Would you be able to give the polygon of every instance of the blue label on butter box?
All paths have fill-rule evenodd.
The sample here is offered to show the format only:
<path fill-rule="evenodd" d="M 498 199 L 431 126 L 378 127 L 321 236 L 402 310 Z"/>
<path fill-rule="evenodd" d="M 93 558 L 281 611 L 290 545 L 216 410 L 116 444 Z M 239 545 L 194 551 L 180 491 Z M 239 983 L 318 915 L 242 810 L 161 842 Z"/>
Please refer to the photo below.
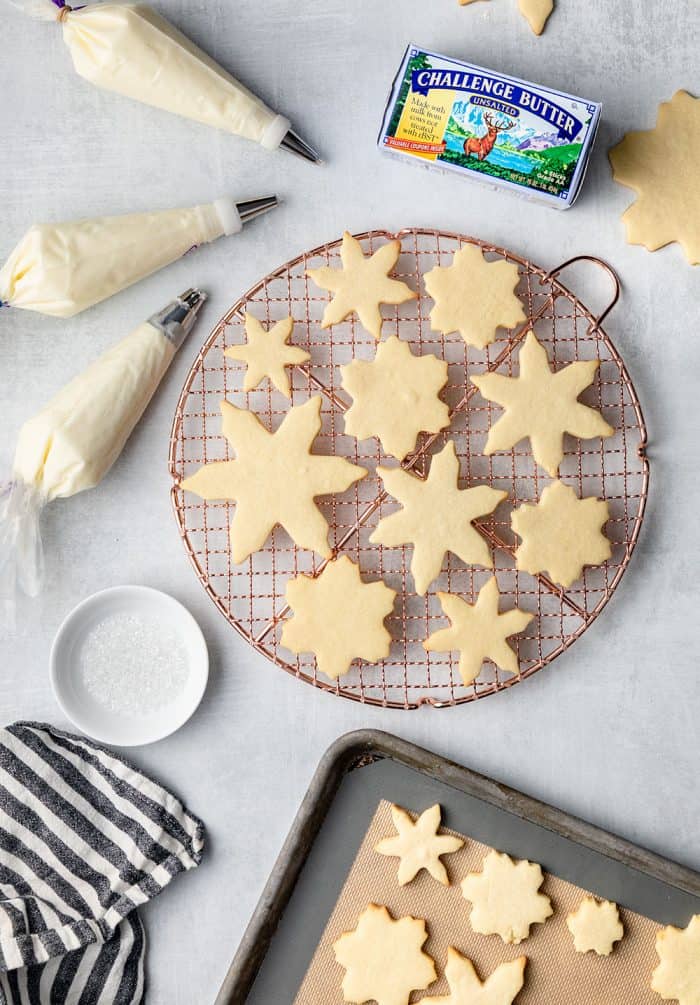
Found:
<path fill-rule="evenodd" d="M 383 152 L 413 159 L 430 167 L 465 173 L 498 186 L 510 188 L 564 209 L 571 206 L 580 189 L 600 119 L 600 104 L 453 59 L 410 45 L 406 52 L 391 93 L 378 143 Z"/>

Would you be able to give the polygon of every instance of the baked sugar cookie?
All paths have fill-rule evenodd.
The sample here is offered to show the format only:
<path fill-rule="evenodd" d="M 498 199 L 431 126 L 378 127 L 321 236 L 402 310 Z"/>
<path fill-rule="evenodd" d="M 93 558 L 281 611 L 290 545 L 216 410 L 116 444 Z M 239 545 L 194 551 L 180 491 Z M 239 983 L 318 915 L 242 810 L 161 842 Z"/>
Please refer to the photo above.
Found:
<path fill-rule="evenodd" d="M 362 581 L 359 567 L 344 555 L 327 564 L 318 578 L 301 575 L 286 584 L 286 600 L 293 612 L 293 617 L 284 622 L 280 643 L 294 653 L 311 652 L 315 654 L 319 670 L 334 680 L 346 673 L 355 657 L 372 663 L 389 655 L 391 635 L 384 625 L 384 619 L 391 613 L 396 593 L 382 581 L 367 583 Z"/>
<path fill-rule="evenodd" d="M 231 346 L 224 351 L 225 357 L 246 363 L 246 371 L 243 387 L 245 391 L 254 390 L 266 377 L 286 398 L 291 398 L 290 381 L 285 368 L 305 362 L 310 358 L 309 353 L 302 349 L 287 344 L 292 332 L 294 323 L 291 317 L 278 321 L 266 331 L 260 321 L 250 313 L 245 313 L 245 329 L 247 341 L 244 345 Z"/>
<path fill-rule="evenodd" d="M 652 974 L 651 988 L 664 1000 L 677 1000 L 678 1005 L 700 1005 L 700 915 L 694 915 L 684 930 L 669 926 L 660 931 L 656 940 L 656 949 L 660 962 Z"/>
<path fill-rule="evenodd" d="M 424 595 L 433 580 L 439 576 L 445 555 L 449 550 L 467 564 L 476 564 L 490 568 L 493 564 L 489 548 L 485 540 L 472 525 L 472 521 L 493 511 L 508 494 L 484 485 L 463 489 L 458 488 L 459 464 L 454 444 L 450 439 L 440 452 L 432 457 L 428 477 L 423 480 L 399 468 L 378 467 L 377 472 L 381 476 L 386 490 L 402 504 L 402 509 L 382 519 L 370 537 L 370 542 L 391 547 L 413 544 L 411 567 L 416 593 Z"/>
<path fill-rule="evenodd" d="M 483 862 L 483 872 L 471 873 L 463 880 L 461 887 L 464 898 L 472 903 L 470 918 L 471 927 L 476 933 L 485 935 L 498 934 L 505 943 L 518 944 L 528 937 L 532 924 L 543 923 L 553 912 L 550 900 L 547 896 L 538 892 L 543 882 L 542 870 L 539 865 L 525 861 L 514 862 L 508 855 L 491 850 Z"/>
<path fill-rule="evenodd" d="M 317 497 L 343 492 L 367 474 L 366 470 L 339 457 L 320 456 L 311 453 L 312 444 L 321 428 L 321 397 L 315 396 L 301 406 L 291 408 L 276 431 L 270 434 L 253 412 L 240 409 L 225 401 L 221 402 L 223 434 L 236 452 L 236 460 L 209 463 L 181 482 L 181 488 L 206 500 L 234 500 L 237 508 L 230 527 L 232 558 L 237 565 L 260 549 L 275 526 L 280 524 L 300 548 L 306 548 L 326 557 L 332 552 L 328 544 L 328 523 L 314 502 Z"/>
<path fill-rule="evenodd" d="M 537 35 L 541 35 L 550 16 L 554 8 L 554 0 L 518 0 L 519 4 L 519 10 L 527 20 L 533 32 Z"/>
<path fill-rule="evenodd" d="M 322 327 L 327 328 L 344 320 L 355 312 L 363 327 L 379 341 L 381 334 L 382 320 L 380 304 L 401 304 L 418 296 L 403 282 L 389 276 L 401 253 L 401 244 L 399 240 L 390 241 L 367 258 L 363 253 L 360 243 L 346 231 L 343 236 L 341 251 L 342 268 L 336 269 L 327 266 L 306 270 L 306 274 L 320 287 L 333 293 L 333 298 L 324 311 Z"/>
<path fill-rule="evenodd" d="M 453 947 L 449 947 L 445 973 L 450 989 L 450 995 L 424 998 L 423 1002 L 430 1005 L 511 1005 L 524 984 L 524 974 L 527 958 L 523 956 L 498 966 L 484 982 L 480 980 L 471 961 L 467 957 L 463 956 Z"/>
<path fill-rule="evenodd" d="M 639 197 L 623 214 L 628 243 L 642 245 L 652 252 L 673 242 L 680 243 L 689 262 L 694 265 L 700 263 L 700 187 L 697 181 L 697 172 L 700 161 L 700 99 L 680 89 L 669 102 L 661 104 L 655 129 L 628 133 L 609 155 L 615 180 L 635 191 Z"/>
<path fill-rule="evenodd" d="M 453 853 L 464 845 L 463 839 L 448 835 L 438 835 L 441 819 L 441 807 L 437 804 L 422 813 L 415 822 L 405 810 L 395 805 L 391 806 L 392 819 L 397 832 L 396 836 L 383 839 L 374 847 L 379 854 L 399 858 L 398 881 L 401 887 L 413 880 L 420 870 L 424 869 L 441 884 L 448 886 L 449 881 L 446 869 L 441 860 L 441 856 Z"/>
<path fill-rule="evenodd" d="M 340 368 L 342 385 L 353 399 L 353 404 L 345 415 L 345 432 L 361 440 L 374 436 L 378 437 L 385 451 L 400 460 L 415 448 L 417 437 L 421 431 L 432 433 L 439 431 L 449 424 L 449 407 L 437 397 L 448 380 L 448 364 L 431 354 L 414 356 L 408 344 L 392 336 L 378 345 L 375 357 L 372 361 L 355 360 Z"/>
<path fill-rule="evenodd" d="M 610 516 L 607 502 L 591 497 L 579 499 L 574 490 L 559 480 L 545 488 L 537 504 L 523 504 L 511 514 L 512 529 L 522 540 L 515 553 L 517 569 L 536 575 L 544 572 L 555 583 L 568 587 L 581 576 L 584 566 L 601 564 L 612 556 L 611 544 L 601 531 Z"/>
<path fill-rule="evenodd" d="M 432 330 L 446 334 L 458 332 L 469 346 L 482 349 L 495 340 L 497 328 L 511 328 L 527 319 L 522 304 L 514 292 L 519 282 L 518 267 L 502 259 L 491 262 L 486 260 L 480 248 L 467 244 L 455 253 L 453 263 L 447 267 L 436 266 L 424 275 L 426 289 L 436 303 L 430 313 Z"/>
<path fill-rule="evenodd" d="M 517 609 L 500 614 L 498 609 L 500 596 L 495 576 L 492 576 L 480 591 L 476 603 L 472 606 L 459 597 L 448 593 L 437 593 L 444 611 L 451 623 L 451 627 L 434 632 L 423 644 L 427 652 L 443 652 L 458 651 L 460 655 L 459 668 L 463 683 L 468 686 L 478 677 L 485 659 L 490 659 L 501 669 L 512 674 L 517 674 L 519 670 L 517 655 L 506 640 L 510 637 L 522 632 L 535 616 Z"/>
<path fill-rule="evenodd" d="M 577 910 L 569 914 L 566 920 L 567 926 L 573 937 L 575 950 L 579 953 L 594 952 L 601 957 L 611 955 L 615 943 L 623 939 L 624 929 L 619 917 L 617 905 L 608 901 L 598 901 L 589 895 L 582 902 Z"/>
<path fill-rule="evenodd" d="M 555 478 L 564 455 L 563 441 L 565 432 L 582 439 L 611 436 L 615 431 L 596 410 L 578 401 L 578 397 L 593 381 L 599 366 L 599 360 L 573 362 L 552 374 L 545 349 L 530 330 L 519 354 L 519 375 L 513 378 L 497 373 L 485 373 L 470 378 L 486 400 L 495 402 L 504 408 L 504 413 L 490 428 L 484 450 L 485 455 L 512 448 L 522 439 L 529 437 L 535 461 Z"/>
<path fill-rule="evenodd" d="M 342 984 L 344 1001 L 358 1005 L 371 1001 L 381 1005 L 408 1005 L 412 991 L 425 989 L 436 980 L 435 962 L 421 949 L 427 938 L 425 921 L 408 916 L 394 920 L 384 906 L 371 904 L 361 913 L 354 931 L 344 933 L 333 945 L 336 960 L 346 971 Z"/>

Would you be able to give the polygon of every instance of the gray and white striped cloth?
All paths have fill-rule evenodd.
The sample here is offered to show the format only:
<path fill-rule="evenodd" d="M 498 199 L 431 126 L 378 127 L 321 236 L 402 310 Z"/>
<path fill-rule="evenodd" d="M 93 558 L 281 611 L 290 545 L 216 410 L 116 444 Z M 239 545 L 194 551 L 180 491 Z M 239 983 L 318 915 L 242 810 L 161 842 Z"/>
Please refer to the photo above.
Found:
<path fill-rule="evenodd" d="M 203 852 L 203 826 L 176 798 L 111 751 L 91 741 L 42 724 L 22 722 L 0 730 L 0 1005 L 137 1005 L 144 1000 L 144 930 L 135 908 L 156 896 L 179 873 L 198 866 Z"/>

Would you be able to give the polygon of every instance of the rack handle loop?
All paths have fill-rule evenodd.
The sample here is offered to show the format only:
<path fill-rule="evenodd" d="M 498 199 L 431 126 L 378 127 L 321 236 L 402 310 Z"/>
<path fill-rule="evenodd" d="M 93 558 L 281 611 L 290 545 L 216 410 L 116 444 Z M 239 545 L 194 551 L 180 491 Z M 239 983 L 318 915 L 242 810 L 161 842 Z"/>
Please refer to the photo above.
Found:
<path fill-rule="evenodd" d="M 589 332 L 599 330 L 602 323 L 617 303 L 621 294 L 621 282 L 615 270 L 605 261 L 595 256 L 589 255 L 579 255 L 571 258 L 550 271 L 540 282 L 543 284 L 548 281 L 556 281 L 562 272 L 574 264 L 581 262 L 591 262 L 605 271 L 613 284 L 614 294 L 606 308 L 595 318 L 593 323 L 590 327 Z"/>

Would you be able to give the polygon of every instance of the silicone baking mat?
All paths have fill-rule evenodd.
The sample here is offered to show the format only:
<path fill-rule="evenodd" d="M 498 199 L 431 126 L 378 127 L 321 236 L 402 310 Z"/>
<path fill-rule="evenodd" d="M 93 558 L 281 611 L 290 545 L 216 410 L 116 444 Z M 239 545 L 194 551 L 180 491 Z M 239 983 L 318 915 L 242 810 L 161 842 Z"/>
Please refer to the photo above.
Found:
<path fill-rule="evenodd" d="M 223 615 L 248 642 L 284 670 L 317 687 L 362 702 L 410 709 L 426 703 L 442 706 L 474 700 L 513 685 L 547 665 L 580 637 L 605 606 L 621 579 L 639 535 L 648 486 L 645 426 L 637 396 L 622 360 L 601 324 L 619 294 L 619 284 L 609 265 L 585 255 L 548 272 L 508 251 L 467 236 L 424 230 L 403 230 L 397 235 L 376 231 L 358 235 L 365 253 L 372 253 L 393 236 L 401 238 L 403 251 L 394 273 L 419 293 L 418 299 L 385 311 L 382 336 L 399 335 L 416 354 L 433 353 L 449 362 L 448 383 L 442 395 L 452 411 L 450 426 L 437 436 L 420 436 L 417 449 L 402 465 L 420 477 L 426 476 L 432 455 L 453 439 L 460 462 L 460 487 L 487 483 L 509 494 L 493 515 L 476 524 L 493 549 L 495 571 L 504 610 L 517 606 L 536 615 L 515 642 L 521 673 L 512 676 L 487 663 L 475 683 L 463 686 L 456 653 L 426 653 L 422 644 L 428 635 L 447 624 L 436 592 L 445 590 L 473 601 L 491 572 L 466 565 L 450 553 L 425 598 L 416 595 L 409 567 L 413 547 L 386 548 L 368 541 L 379 520 L 399 507 L 383 489 L 375 468 L 387 460 L 375 439 L 360 441 L 344 434 L 343 415 L 351 401 L 341 384 L 339 367 L 355 358 L 372 359 L 377 344 L 353 317 L 324 331 L 320 325 L 329 296 L 306 276 L 306 268 L 339 264 L 340 240 L 314 249 L 279 267 L 239 299 L 216 326 L 189 373 L 176 411 L 171 440 L 172 499 L 182 539 L 202 585 Z M 382 579 L 398 593 L 394 609 L 386 622 L 393 640 L 388 658 L 374 665 L 358 662 L 336 683 L 317 672 L 313 654 L 294 655 L 279 644 L 282 625 L 289 612 L 284 596 L 288 580 L 302 573 L 317 575 L 325 565 L 319 557 L 298 548 L 278 526 L 262 549 L 238 566 L 231 561 L 228 533 L 234 502 L 205 501 L 178 488 L 180 481 L 205 463 L 233 459 L 233 450 L 221 433 L 220 401 L 225 398 L 240 408 L 251 408 L 268 429 L 277 429 L 291 403 L 267 382 L 247 394 L 242 389 L 245 366 L 223 355 L 227 347 L 245 342 L 244 315 L 247 310 L 268 325 L 291 314 L 295 324 L 291 341 L 311 353 L 310 362 L 292 369 L 292 405 L 301 405 L 313 394 L 322 396 L 322 429 L 313 449 L 316 453 L 341 455 L 368 469 L 369 475 L 345 493 L 318 500 L 330 526 L 333 549 L 357 562 L 366 580 Z M 560 475 L 578 494 L 606 499 L 611 513 L 605 531 L 612 544 L 612 557 L 603 565 L 588 568 L 566 592 L 545 577 L 516 571 L 513 552 L 518 542 L 510 527 L 510 511 L 526 501 L 536 501 L 551 480 L 534 462 L 527 442 L 487 458 L 483 453 L 486 435 L 502 411 L 479 396 L 469 376 L 486 370 L 517 375 L 519 347 L 531 328 L 544 346 L 555 370 L 578 359 L 600 359 L 599 372 L 580 400 L 600 409 L 616 433 L 607 439 L 582 441 L 567 437 Z M 433 302 L 425 291 L 423 276 L 434 267 L 451 265 L 455 251 L 468 243 L 480 247 L 490 261 L 504 259 L 518 267 L 519 292 L 528 320 L 514 331 L 499 330 L 497 340 L 482 351 L 467 346 L 458 334 L 447 336 L 432 331 L 429 316 Z M 596 276 L 612 282 L 611 305 L 597 317 L 559 278 L 574 263 L 585 264 Z"/>
<path fill-rule="evenodd" d="M 565 916 L 577 908 L 586 892 L 547 873 L 541 891 L 550 897 L 555 913 L 542 925 L 532 926 L 530 937 L 517 946 L 505 945 L 498 936 L 485 937 L 472 932 L 468 919 L 471 906 L 463 897 L 459 885 L 468 872 L 479 872 L 489 847 L 467 837 L 465 847 L 443 859 L 452 884 L 446 889 L 423 871 L 409 884 L 400 888 L 396 878 L 398 860 L 379 855 L 373 849 L 381 838 L 395 834 L 388 802 L 382 800 L 371 823 L 317 951 L 295 1001 L 295 1005 L 330 1005 L 344 1000 L 340 989 L 344 971 L 336 962 L 331 944 L 344 932 L 356 928 L 358 915 L 372 902 L 387 906 L 394 918 L 410 915 L 426 919 L 429 938 L 423 948 L 435 961 L 439 980 L 425 991 L 412 994 L 411 1002 L 450 992 L 443 973 L 448 948 L 450 944 L 471 959 L 483 981 L 500 963 L 526 955 L 525 986 L 517 997 L 517 1005 L 540 1005 L 554 1002 L 575 1005 L 658 1005 L 659 998 L 650 988 L 651 972 L 658 961 L 654 948 L 658 924 L 627 910 L 619 911 L 626 933 L 609 958 L 575 952 Z M 419 812 L 426 806 L 413 807 Z"/>

